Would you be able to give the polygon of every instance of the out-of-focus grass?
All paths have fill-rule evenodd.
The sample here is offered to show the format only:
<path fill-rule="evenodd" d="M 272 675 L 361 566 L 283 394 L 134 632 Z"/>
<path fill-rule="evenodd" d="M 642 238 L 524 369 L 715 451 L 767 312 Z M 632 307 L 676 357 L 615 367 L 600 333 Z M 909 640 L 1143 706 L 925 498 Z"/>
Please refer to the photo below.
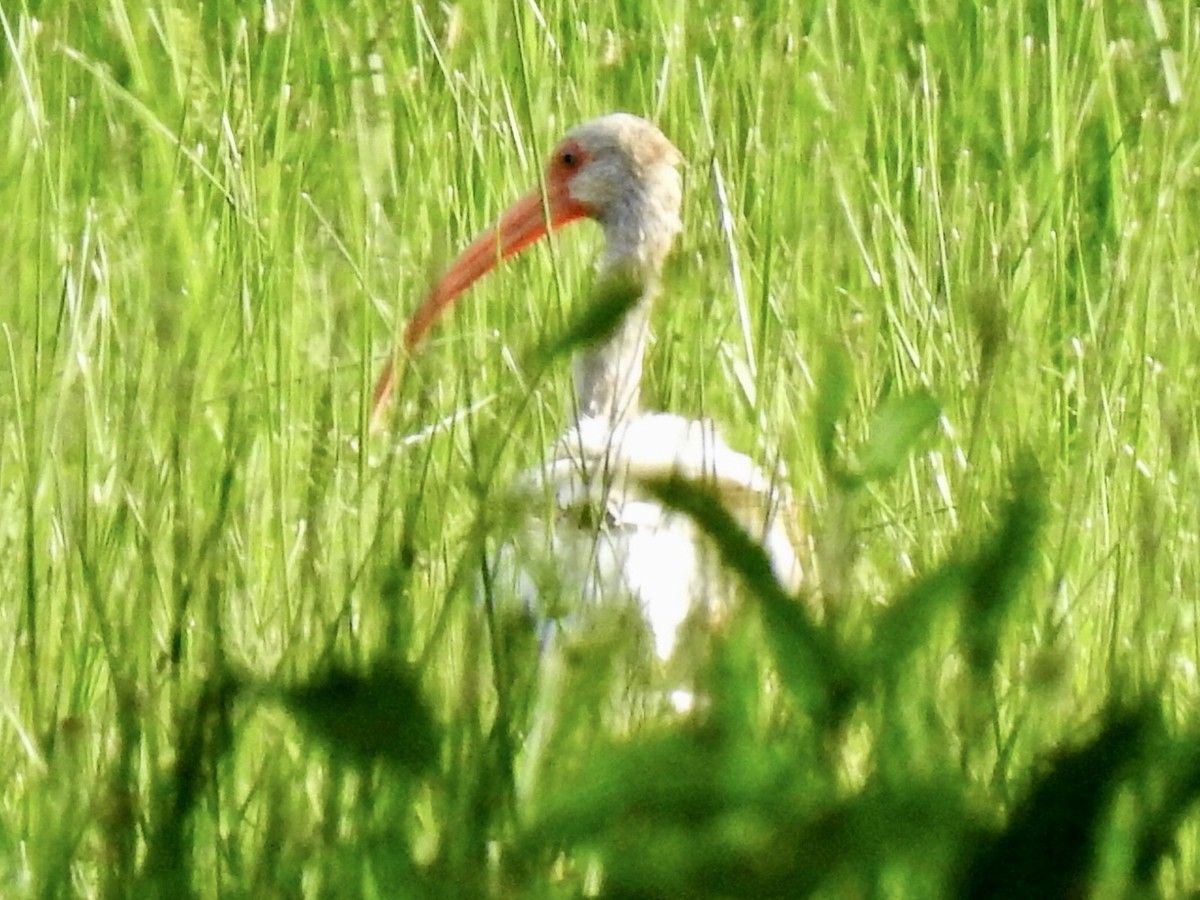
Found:
<path fill-rule="evenodd" d="M 0 285 L 4 378 L 0 382 L 0 625 L 12 638 L 0 654 L 0 875 L 7 895 L 571 895 L 590 889 L 645 896 L 875 893 L 909 897 L 996 886 L 995 854 L 1012 853 L 1013 888 L 1195 891 L 1198 514 L 1197 333 L 1200 20 L 1185 3 L 678 3 L 236 4 L 14 2 L 0 6 Z M 496 679 L 475 593 L 479 551 L 512 524 L 493 502 L 516 470 L 536 462 L 566 421 L 567 365 L 526 366 L 577 318 L 598 236 L 582 225 L 473 290 L 410 369 L 387 440 L 365 435 L 369 384 L 400 322 L 453 251 L 535 178 L 543 154 L 569 124 L 617 108 L 653 117 L 687 156 L 685 232 L 669 268 L 646 379 L 655 406 L 718 420 L 730 444 L 785 463 L 818 550 L 814 585 L 828 609 L 818 628 L 839 715 L 814 718 L 778 627 L 751 597 L 713 658 L 711 713 L 702 724 L 650 721 L 632 736 L 587 733 L 536 811 L 514 809 L 510 779 L 521 732 L 518 670 Z M 916 428 L 919 397 L 935 397 L 941 411 L 932 433 Z M 374 735 L 402 744 L 390 763 Z"/>

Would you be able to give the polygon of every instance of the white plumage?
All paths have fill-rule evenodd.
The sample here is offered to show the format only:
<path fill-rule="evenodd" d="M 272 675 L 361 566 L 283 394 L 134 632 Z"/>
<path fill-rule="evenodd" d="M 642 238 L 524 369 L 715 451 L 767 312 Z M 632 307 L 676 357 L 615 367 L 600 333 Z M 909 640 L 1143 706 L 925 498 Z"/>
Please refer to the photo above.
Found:
<path fill-rule="evenodd" d="M 802 575 L 790 533 L 794 523 L 788 488 L 745 456 L 726 445 L 709 422 L 640 410 L 640 385 L 652 303 L 657 294 L 663 263 L 680 229 L 682 156 L 655 125 L 619 112 L 573 128 L 555 150 L 546 171 L 544 185 L 515 203 L 453 263 L 408 324 L 401 347 L 410 354 L 439 316 L 465 290 L 500 261 L 528 247 L 551 230 L 585 217 L 601 224 L 607 244 L 598 266 L 598 298 L 627 295 L 634 300 L 610 337 L 581 351 L 576 358 L 574 420 L 543 462 L 521 475 L 514 490 L 529 516 L 491 560 L 489 589 L 501 610 L 532 611 L 543 625 L 537 711 L 525 750 L 526 785 L 533 783 L 552 738 L 555 716 L 566 691 L 593 687 L 572 680 L 570 660 L 589 647 L 619 663 L 611 711 L 630 711 L 631 704 L 690 708 L 699 667 L 704 664 L 707 633 L 731 610 L 732 588 L 715 552 L 690 519 L 663 506 L 642 488 L 645 479 L 676 475 L 705 482 L 714 489 L 743 528 L 762 540 L 778 579 L 795 589 Z M 378 426 L 396 380 L 390 363 L 377 382 L 372 420 Z"/>
<path fill-rule="evenodd" d="M 785 484 L 762 471 L 748 456 L 729 448 L 709 420 L 691 420 L 671 413 L 651 413 L 613 425 L 604 417 L 584 416 L 555 443 L 549 462 L 522 473 L 517 489 L 531 498 L 546 497 L 553 501 L 553 527 L 547 529 L 545 520 L 531 522 L 504 559 L 507 567 L 515 556 L 525 564 L 516 568 L 515 591 L 535 609 L 541 605 L 539 598 L 553 585 L 563 599 L 569 598 L 583 609 L 627 597 L 635 602 L 647 621 L 656 656 L 664 663 L 672 659 L 681 627 L 691 615 L 701 620 L 722 616 L 730 587 L 713 551 L 688 517 L 666 508 L 642 489 L 639 481 L 676 475 L 712 485 L 743 528 L 763 541 L 779 581 L 797 590 L 802 574 L 789 531 L 790 501 Z"/>

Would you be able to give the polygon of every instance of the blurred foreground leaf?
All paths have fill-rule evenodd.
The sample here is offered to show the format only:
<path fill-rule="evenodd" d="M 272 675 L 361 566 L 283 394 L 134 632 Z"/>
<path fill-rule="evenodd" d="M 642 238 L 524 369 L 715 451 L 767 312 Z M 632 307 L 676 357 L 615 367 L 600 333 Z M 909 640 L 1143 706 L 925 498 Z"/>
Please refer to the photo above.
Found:
<path fill-rule="evenodd" d="M 789 595 L 776 578 L 765 549 L 744 530 L 723 505 L 714 489 L 676 476 L 645 481 L 646 488 L 664 504 L 689 516 L 714 541 L 725 567 L 737 576 L 762 609 L 766 635 L 783 682 L 799 704 L 826 727 L 841 720 L 848 709 L 854 692 L 854 686 L 830 637 L 815 624 L 801 603 Z"/>
<path fill-rule="evenodd" d="M 965 583 L 966 567 L 956 560 L 951 560 L 913 582 L 881 613 L 873 630 L 871 641 L 867 649 L 867 658 L 877 683 L 886 685 L 895 683 L 895 679 L 903 672 L 910 656 L 928 642 L 934 621 L 940 612 L 960 601 Z"/>
<path fill-rule="evenodd" d="M 1062 753 L 1047 773 L 1037 780 L 1012 814 L 1007 827 L 977 849 L 969 863 L 959 895 L 972 898 L 1037 897 L 1053 898 L 1089 896 L 1087 889 L 1102 817 L 1107 813 L 1121 779 L 1136 755 L 1153 716 L 1145 708 L 1133 711 L 1121 710 L 1109 714 L 1100 733 L 1082 748 Z"/>
<path fill-rule="evenodd" d="M 967 592 L 964 627 L 964 635 L 967 657 L 973 671 L 982 676 L 989 672 L 996 655 L 1000 629 L 1011 605 L 1015 600 L 1034 563 L 1044 524 L 1044 486 L 1039 468 L 1031 456 L 1025 456 L 1018 464 L 1012 478 L 1013 495 L 1006 505 L 1000 526 L 976 557 L 967 574 Z"/>
<path fill-rule="evenodd" d="M 871 481 L 890 477 L 909 455 L 920 436 L 936 423 L 941 411 L 938 402 L 926 391 L 920 390 L 907 395 L 890 397 L 877 409 L 872 418 L 867 438 L 858 450 L 857 460 L 861 476 Z"/>
<path fill-rule="evenodd" d="M 603 862 L 603 896 L 655 898 L 694 897 L 803 897 L 818 889 L 858 886 L 850 895 L 875 882 L 880 871 L 908 866 L 939 890 L 967 822 L 960 792 L 954 786 L 912 780 L 899 790 L 872 785 L 841 799 L 806 775 L 786 749 L 746 734 L 694 729 L 649 737 L 596 755 L 596 762 L 582 777 L 552 797 L 537 825 L 526 836 L 528 854 L 553 854 L 565 846 L 589 849 Z"/>
<path fill-rule="evenodd" d="M 614 334 L 643 296 L 643 286 L 634 277 L 618 273 L 611 273 L 595 286 L 590 300 L 562 333 L 536 349 L 534 356 L 537 367 L 544 367 L 561 357 L 572 355 L 575 351 L 604 341 Z"/>
<path fill-rule="evenodd" d="M 1192 734 L 1164 752 L 1157 747 L 1152 762 L 1155 772 L 1163 777 L 1164 782 L 1154 794 L 1159 798 L 1154 808 L 1142 817 L 1137 838 L 1133 877 L 1146 888 L 1150 888 L 1162 858 L 1176 851 L 1176 835 L 1200 795 L 1200 736 Z"/>
<path fill-rule="evenodd" d="M 192 840 L 192 816 L 213 783 L 219 760 L 229 753 L 234 743 L 234 732 L 230 721 L 234 704 L 243 689 L 243 683 L 229 672 L 207 679 L 192 705 L 181 710 L 178 718 L 174 763 L 157 778 L 155 811 L 146 843 L 146 855 L 139 875 L 146 896 L 189 896 L 194 866 Z"/>
<path fill-rule="evenodd" d="M 817 447 L 824 467 L 829 473 L 840 471 L 835 456 L 837 426 L 846 413 L 852 387 L 851 365 L 849 357 L 844 348 L 831 344 L 826 349 L 823 368 L 821 374 L 814 412 L 814 421 Z"/>
<path fill-rule="evenodd" d="M 283 704 L 304 728 L 329 745 L 332 751 L 359 767 L 378 761 L 389 763 L 416 775 L 428 770 L 436 760 L 438 741 L 436 725 L 422 695 L 415 675 L 405 669 L 387 664 L 379 664 L 362 674 L 336 668 L 300 686 L 283 690 L 278 695 Z"/>

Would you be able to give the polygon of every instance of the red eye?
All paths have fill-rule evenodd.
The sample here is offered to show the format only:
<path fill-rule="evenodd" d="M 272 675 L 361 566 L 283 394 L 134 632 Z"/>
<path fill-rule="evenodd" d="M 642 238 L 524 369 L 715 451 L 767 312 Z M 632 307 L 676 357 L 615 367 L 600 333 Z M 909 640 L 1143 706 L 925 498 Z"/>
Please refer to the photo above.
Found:
<path fill-rule="evenodd" d="M 578 162 L 578 158 L 576 153 L 570 150 L 565 150 L 560 156 L 560 161 L 563 166 L 569 168 L 574 168 Z"/>

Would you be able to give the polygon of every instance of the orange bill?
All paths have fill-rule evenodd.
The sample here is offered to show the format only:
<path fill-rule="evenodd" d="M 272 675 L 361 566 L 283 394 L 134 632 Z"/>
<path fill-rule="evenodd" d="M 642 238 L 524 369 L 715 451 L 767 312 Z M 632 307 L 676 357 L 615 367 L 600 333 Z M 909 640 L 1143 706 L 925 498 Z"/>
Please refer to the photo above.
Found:
<path fill-rule="evenodd" d="M 448 307 L 477 280 L 495 268 L 498 262 L 520 252 L 553 230 L 587 215 L 587 209 L 572 197 L 567 179 L 548 177 L 545 209 L 540 189 L 529 193 L 510 207 L 493 227 L 478 236 L 448 269 L 409 321 L 404 331 L 399 356 L 406 359 Z M 375 387 L 371 416 L 371 431 L 377 430 L 382 423 L 388 402 L 397 382 L 396 359 L 391 359 L 385 366 Z"/>

